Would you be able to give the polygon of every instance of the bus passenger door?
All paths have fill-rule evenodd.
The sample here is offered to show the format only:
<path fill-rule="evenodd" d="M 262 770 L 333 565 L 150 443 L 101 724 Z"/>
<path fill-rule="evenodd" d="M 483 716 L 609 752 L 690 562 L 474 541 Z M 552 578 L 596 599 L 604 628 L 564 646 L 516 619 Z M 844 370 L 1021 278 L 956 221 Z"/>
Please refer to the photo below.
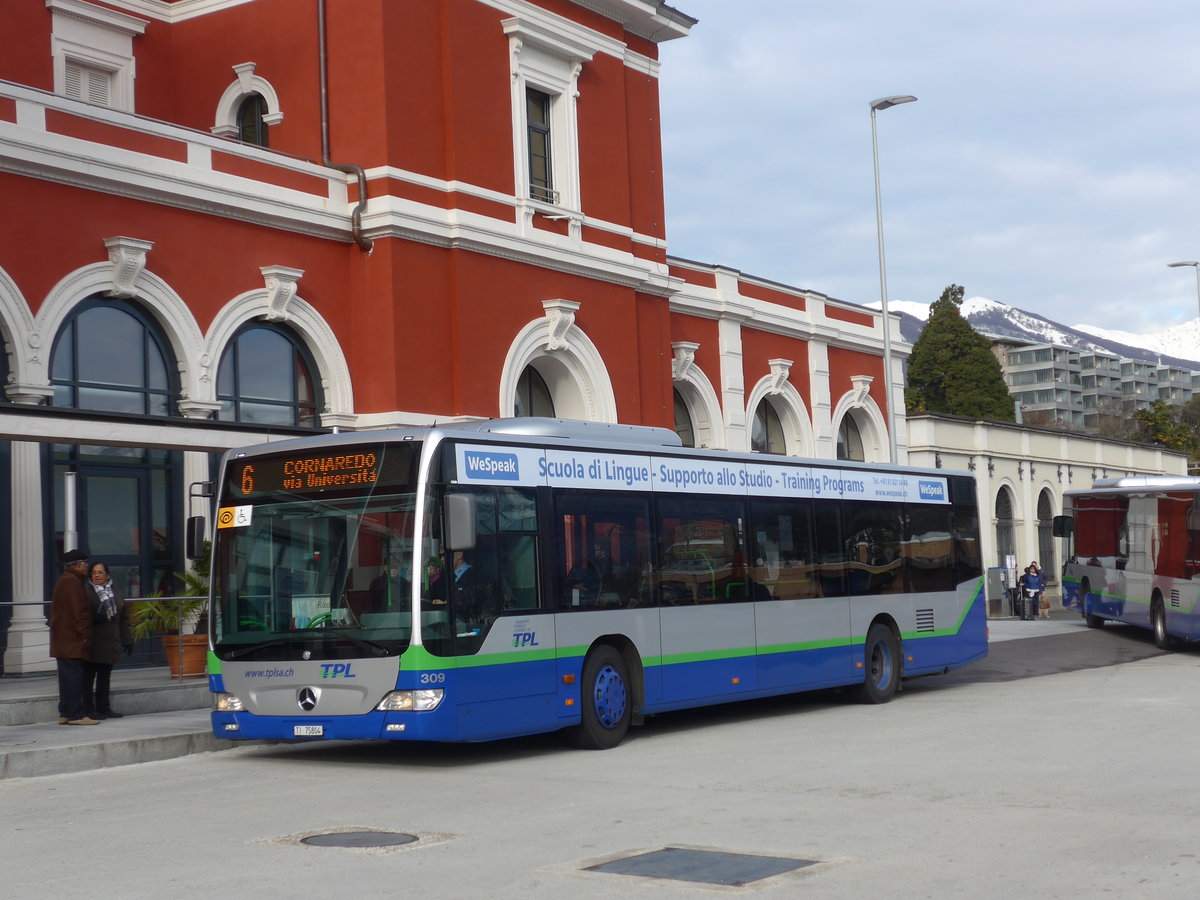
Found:
<path fill-rule="evenodd" d="M 476 546 L 449 555 L 445 568 L 456 654 L 462 658 L 456 666 L 460 737 L 468 740 L 551 730 L 556 726 L 556 640 L 553 615 L 543 607 L 537 588 L 539 549 L 534 489 L 499 487 L 474 489 L 476 509 Z"/>

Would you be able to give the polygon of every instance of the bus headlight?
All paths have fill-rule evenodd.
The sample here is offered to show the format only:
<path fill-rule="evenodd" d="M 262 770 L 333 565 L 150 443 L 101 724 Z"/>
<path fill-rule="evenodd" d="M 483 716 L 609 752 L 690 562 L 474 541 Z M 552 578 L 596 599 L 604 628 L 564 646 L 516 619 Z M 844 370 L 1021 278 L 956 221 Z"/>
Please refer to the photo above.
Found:
<path fill-rule="evenodd" d="M 426 711 L 436 709 L 444 698 L 444 689 L 421 689 L 419 690 L 400 690 L 389 692 L 375 708 L 380 711 Z"/>
<path fill-rule="evenodd" d="M 242 701 L 237 696 L 230 693 L 218 693 L 213 694 L 213 710 L 219 712 L 238 712 L 245 711 L 245 707 Z"/>

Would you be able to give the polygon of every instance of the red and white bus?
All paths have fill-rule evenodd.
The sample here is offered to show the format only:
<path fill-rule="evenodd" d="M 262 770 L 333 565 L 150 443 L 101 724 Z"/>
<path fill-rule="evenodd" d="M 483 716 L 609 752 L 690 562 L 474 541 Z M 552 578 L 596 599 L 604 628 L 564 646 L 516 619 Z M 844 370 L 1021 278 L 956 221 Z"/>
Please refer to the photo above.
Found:
<path fill-rule="evenodd" d="M 1179 639 L 1200 641 L 1200 477 L 1146 476 L 1099 480 L 1091 489 L 1065 493 L 1064 515 L 1055 519 L 1054 534 L 1070 541 L 1063 573 L 1063 604 L 1079 611 L 1093 628 L 1111 620 L 1152 629 L 1157 646 L 1167 650 Z"/>

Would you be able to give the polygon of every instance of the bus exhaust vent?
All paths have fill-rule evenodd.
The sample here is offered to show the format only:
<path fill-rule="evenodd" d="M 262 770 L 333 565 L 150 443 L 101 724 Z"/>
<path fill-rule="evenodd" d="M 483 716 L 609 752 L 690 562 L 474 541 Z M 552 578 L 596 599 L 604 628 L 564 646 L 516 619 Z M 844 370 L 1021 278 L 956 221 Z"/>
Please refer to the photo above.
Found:
<path fill-rule="evenodd" d="M 1181 605 L 1181 597 L 1179 589 L 1173 588 L 1171 591 L 1171 608 L 1179 608 Z"/>
<path fill-rule="evenodd" d="M 921 609 L 916 611 L 916 630 L 919 632 L 931 632 L 935 630 L 935 624 L 934 611 L 931 609 Z"/>

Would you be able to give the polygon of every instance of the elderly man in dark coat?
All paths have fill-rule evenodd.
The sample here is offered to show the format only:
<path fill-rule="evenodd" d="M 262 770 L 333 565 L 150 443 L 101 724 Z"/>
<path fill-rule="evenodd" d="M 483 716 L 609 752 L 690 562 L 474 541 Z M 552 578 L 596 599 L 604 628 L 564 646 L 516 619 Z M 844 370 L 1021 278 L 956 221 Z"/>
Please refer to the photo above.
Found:
<path fill-rule="evenodd" d="M 93 602 L 85 582 L 87 575 L 87 554 L 79 550 L 70 550 L 63 555 L 63 573 L 56 584 L 52 595 L 50 621 L 50 655 L 57 660 L 59 691 L 59 724 L 76 725 L 93 725 L 99 722 L 86 715 L 83 696 L 84 677 L 92 643 Z"/>

